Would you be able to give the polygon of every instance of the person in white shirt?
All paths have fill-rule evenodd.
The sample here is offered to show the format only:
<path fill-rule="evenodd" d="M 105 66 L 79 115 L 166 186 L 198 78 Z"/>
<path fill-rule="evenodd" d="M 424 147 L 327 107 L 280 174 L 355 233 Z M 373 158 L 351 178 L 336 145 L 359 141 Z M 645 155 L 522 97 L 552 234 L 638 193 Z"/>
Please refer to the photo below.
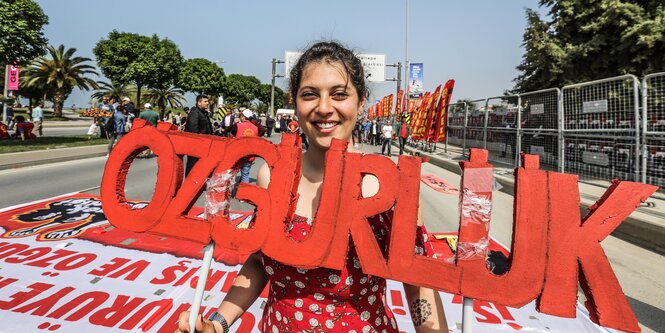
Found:
<path fill-rule="evenodd" d="M 383 137 L 382 154 L 385 155 L 391 156 L 391 151 L 392 139 L 393 129 L 390 120 L 387 120 L 381 129 Z"/>

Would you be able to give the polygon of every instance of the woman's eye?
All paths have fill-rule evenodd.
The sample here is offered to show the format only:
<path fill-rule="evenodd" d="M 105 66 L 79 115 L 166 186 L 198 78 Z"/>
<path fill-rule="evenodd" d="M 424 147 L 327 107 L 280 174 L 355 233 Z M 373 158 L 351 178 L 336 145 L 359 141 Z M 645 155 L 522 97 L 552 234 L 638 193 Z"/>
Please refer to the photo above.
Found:
<path fill-rule="evenodd" d="M 343 91 L 341 91 L 333 93 L 333 96 L 336 98 L 344 98 L 348 96 L 348 94 L 347 93 Z"/>

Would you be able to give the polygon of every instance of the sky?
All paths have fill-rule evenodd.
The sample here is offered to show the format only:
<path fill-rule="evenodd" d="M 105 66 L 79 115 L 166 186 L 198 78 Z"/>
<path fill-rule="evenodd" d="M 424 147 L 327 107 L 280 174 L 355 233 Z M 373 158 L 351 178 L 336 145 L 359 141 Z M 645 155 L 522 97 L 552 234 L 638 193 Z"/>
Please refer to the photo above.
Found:
<path fill-rule="evenodd" d="M 233 1 L 118 0 L 112 1 L 68 0 L 37 0 L 50 21 L 44 30 L 50 44 L 77 48 L 77 55 L 95 59 L 92 50 L 97 42 L 113 30 L 149 35 L 154 34 L 174 41 L 185 58 L 204 58 L 219 62 L 226 74 L 254 75 L 264 83 L 271 83 L 271 58 L 283 60 L 286 51 L 302 51 L 311 43 L 320 40 L 338 40 L 359 53 L 385 54 L 387 64 L 406 61 L 407 0 L 348 0 L 326 1 L 302 0 L 272 1 L 251 0 Z M 524 51 L 521 45 L 526 22 L 525 8 L 531 8 L 546 14 L 546 8 L 538 8 L 536 0 L 511 0 L 507 1 L 485 0 L 449 1 L 439 0 L 408 0 L 408 50 L 410 63 L 423 63 L 424 90 L 429 91 L 451 78 L 457 80 L 451 100 L 474 99 L 498 96 L 515 85 L 512 80 L 519 74 L 515 67 L 520 63 Z M 396 82 L 371 83 L 370 102 L 396 91 Z M 91 92 L 74 91 L 64 105 L 88 106 Z M 395 78 L 396 68 L 386 67 L 386 78 Z M 282 78 L 277 78 L 276 85 L 285 89 L 288 83 Z M 189 104 L 193 104 L 193 95 L 187 94 Z M 278 73 L 284 73 L 283 65 L 278 65 Z M 96 80 L 108 80 L 99 76 Z"/>

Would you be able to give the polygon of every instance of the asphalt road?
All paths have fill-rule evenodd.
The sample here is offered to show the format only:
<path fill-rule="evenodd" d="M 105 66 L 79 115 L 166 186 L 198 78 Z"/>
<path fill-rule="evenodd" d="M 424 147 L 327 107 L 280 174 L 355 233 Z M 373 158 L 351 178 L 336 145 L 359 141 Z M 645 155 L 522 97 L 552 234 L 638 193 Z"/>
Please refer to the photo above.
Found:
<path fill-rule="evenodd" d="M 609 236 L 602 244 L 628 300 L 636 314 L 644 332 L 665 332 L 665 257 L 641 248 L 614 237 Z M 0 186 L 3 194 L 0 198 L 0 208 L 19 204 L 76 191 L 84 191 L 97 194 L 106 161 L 106 157 L 99 157 L 23 168 L 0 171 Z M 421 198 L 423 207 L 425 224 L 430 231 L 458 231 L 458 199 L 456 195 L 440 193 L 421 183 Z M 125 190 L 127 197 L 146 200 L 151 197 L 156 178 L 156 158 L 136 160 L 131 166 Z M 490 234 L 502 244 L 511 244 L 513 197 L 500 191 L 494 191 Z M 459 176 L 453 173 L 429 164 L 422 164 L 422 174 L 431 174 L 459 187 Z M 367 153 L 379 153 L 380 147 L 364 145 L 361 149 Z M 250 206 L 234 201 L 231 208 L 245 210 Z M 250 177 L 254 180 L 261 161 L 259 160 L 252 169 Z M 203 205 L 203 198 L 199 198 L 197 205 Z"/>
<path fill-rule="evenodd" d="M 43 132 L 44 136 L 52 136 L 50 137 L 64 136 L 83 135 L 87 134 L 88 127 L 44 127 Z"/>

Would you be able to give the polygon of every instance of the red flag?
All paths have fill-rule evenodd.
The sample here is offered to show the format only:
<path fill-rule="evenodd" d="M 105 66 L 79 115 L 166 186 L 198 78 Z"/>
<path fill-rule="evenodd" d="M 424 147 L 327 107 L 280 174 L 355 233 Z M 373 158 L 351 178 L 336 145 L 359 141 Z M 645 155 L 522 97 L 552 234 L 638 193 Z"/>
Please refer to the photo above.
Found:
<path fill-rule="evenodd" d="M 431 94 L 430 92 L 426 92 L 422 100 L 419 97 L 420 105 L 417 107 L 415 123 L 413 127 L 413 133 L 412 137 L 415 139 L 422 139 L 424 135 L 424 123 Z"/>
<path fill-rule="evenodd" d="M 392 94 L 390 94 L 387 99 L 387 104 L 388 106 L 386 110 L 387 110 L 387 115 L 388 117 L 392 116 L 392 108 L 394 95 Z"/>
<path fill-rule="evenodd" d="M 398 90 L 397 99 L 395 105 L 395 113 L 396 117 L 400 117 L 403 111 L 402 109 L 403 107 L 403 101 L 404 93 L 402 89 Z"/>
<path fill-rule="evenodd" d="M 412 133 L 414 128 L 416 120 L 417 120 L 419 107 L 422 102 L 424 96 L 420 96 L 417 100 L 413 101 L 414 100 L 409 100 L 409 113 L 411 118 L 410 119 L 410 126 L 412 129 Z"/>
<path fill-rule="evenodd" d="M 378 112 L 377 117 L 379 118 L 383 117 L 384 107 L 384 99 L 386 98 L 383 98 L 378 104 Z"/>
<path fill-rule="evenodd" d="M 447 117 L 448 108 L 453 90 L 455 81 L 451 79 L 446 82 L 446 83 L 441 94 L 441 97 L 437 106 L 436 116 L 436 120 L 435 133 L 434 141 L 439 142 L 444 141 L 446 137 Z"/>
<path fill-rule="evenodd" d="M 426 117 L 424 124 L 423 139 L 430 141 L 434 136 L 434 131 L 433 127 L 435 127 L 436 122 L 435 117 L 436 107 L 436 103 L 438 102 L 441 91 L 441 85 L 438 85 L 429 102 L 427 110 Z"/>

